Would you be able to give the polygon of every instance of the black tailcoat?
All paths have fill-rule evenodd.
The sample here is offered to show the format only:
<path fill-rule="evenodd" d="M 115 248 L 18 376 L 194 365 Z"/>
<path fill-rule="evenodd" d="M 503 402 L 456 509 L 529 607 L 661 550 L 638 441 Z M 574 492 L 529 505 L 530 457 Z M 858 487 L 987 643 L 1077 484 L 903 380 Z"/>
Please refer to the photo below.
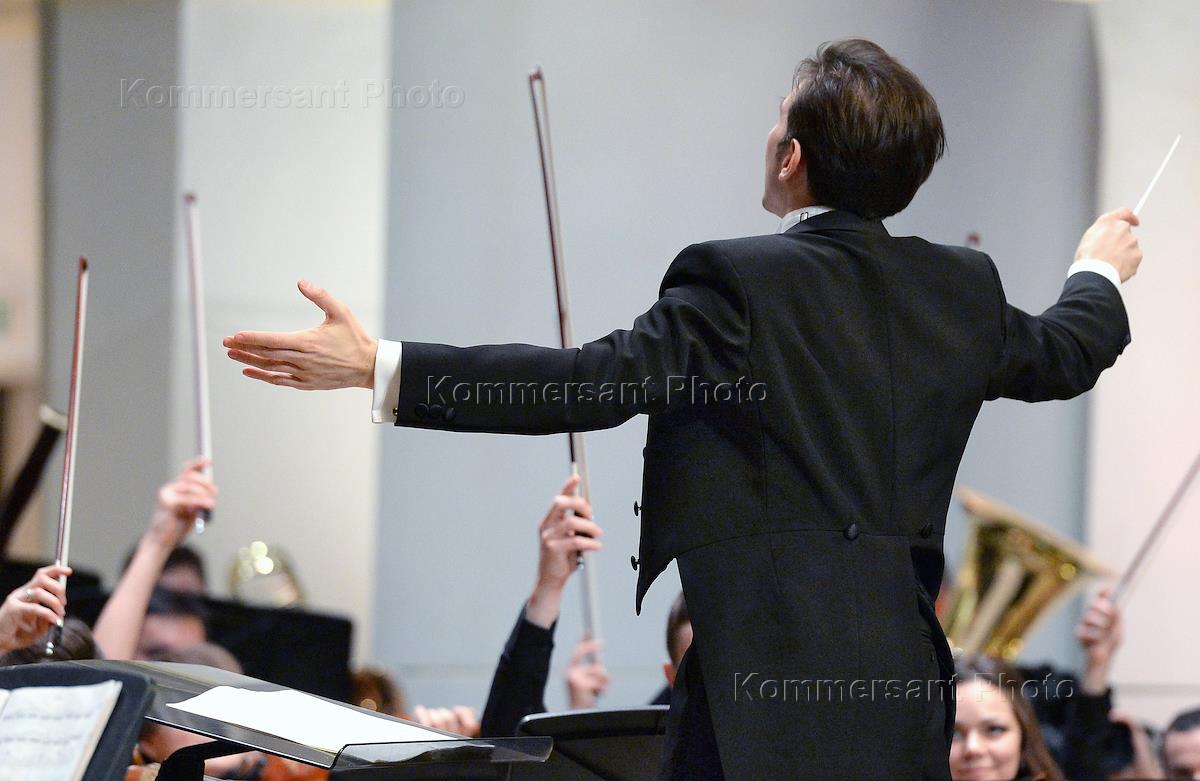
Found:
<path fill-rule="evenodd" d="M 697 779 L 699 770 L 677 770 L 682 756 L 704 757 L 714 738 L 726 778 L 915 778 L 945 775 L 945 750 L 954 710 L 931 701 L 953 672 L 948 646 L 931 609 L 943 568 L 942 539 L 956 471 L 981 404 L 1001 396 L 1029 401 L 1070 398 L 1090 389 L 1130 340 L 1120 292 L 1104 277 L 1088 271 L 1070 276 L 1057 303 L 1037 317 L 1007 305 L 995 265 L 982 252 L 889 235 L 882 224 L 836 210 L 810 218 L 785 233 L 692 245 L 679 254 L 665 275 L 658 301 L 627 329 L 567 351 L 519 344 L 468 348 L 404 342 L 396 425 L 464 431 L 540 434 L 617 426 L 638 412 L 650 415 L 644 458 L 637 602 L 671 559 L 677 559 L 695 634 L 673 715 L 675 759 L 666 774 Z"/>

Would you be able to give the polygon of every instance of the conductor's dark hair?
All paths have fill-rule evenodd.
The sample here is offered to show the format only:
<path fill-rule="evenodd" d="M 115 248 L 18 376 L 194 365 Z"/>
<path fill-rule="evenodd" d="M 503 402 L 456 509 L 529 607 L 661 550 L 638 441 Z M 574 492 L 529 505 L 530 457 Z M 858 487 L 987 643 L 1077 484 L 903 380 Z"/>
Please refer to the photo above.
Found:
<path fill-rule="evenodd" d="M 778 149 L 782 154 L 794 139 L 798 141 L 807 161 L 808 190 L 818 204 L 855 213 L 865 219 L 880 219 L 898 213 L 909 204 L 945 150 L 944 129 L 936 103 L 916 76 L 875 43 L 860 38 L 823 43 L 814 56 L 799 63 L 793 78 L 793 100 L 787 116 L 787 131 Z"/>
<path fill-rule="evenodd" d="M 674 665 L 678 665 L 687 648 L 680 648 L 681 641 L 679 637 L 679 630 L 686 624 L 690 624 L 690 618 L 682 591 L 672 603 L 668 616 L 666 631 L 666 644 L 669 657 Z"/>

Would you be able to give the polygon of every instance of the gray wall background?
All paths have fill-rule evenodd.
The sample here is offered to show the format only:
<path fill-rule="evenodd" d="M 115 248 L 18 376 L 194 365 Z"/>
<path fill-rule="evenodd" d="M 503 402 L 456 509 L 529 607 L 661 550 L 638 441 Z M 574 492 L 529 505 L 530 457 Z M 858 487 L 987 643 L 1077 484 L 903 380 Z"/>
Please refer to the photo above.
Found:
<path fill-rule="evenodd" d="M 201 207 L 215 478 L 221 490 L 215 521 L 203 536 L 188 539 L 207 559 L 210 585 L 217 594 L 227 593 L 227 573 L 238 548 L 258 539 L 284 548 L 312 607 L 355 619 L 358 658 L 370 651 L 378 465 L 376 441 L 386 432 L 370 425 L 368 391 L 301 395 L 245 380 L 220 346 L 220 338 L 241 329 L 300 329 L 320 322 L 320 312 L 293 288 L 297 278 L 316 279 L 341 295 L 372 332 L 381 328 L 387 116 L 382 104 L 365 102 L 366 90 L 387 78 L 390 7 L 381 1 L 352 4 L 227 0 L 58 0 L 44 4 L 47 346 L 45 400 L 65 410 L 71 354 L 76 257 L 86 252 L 93 264 L 81 401 L 71 564 L 100 572 L 112 584 L 122 561 L 144 530 L 159 486 L 195 451 L 194 381 L 180 196 L 187 189 L 197 191 Z M 279 106 L 253 96 L 258 89 L 315 90 L 344 84 L 346 100 L 336 107 Z M 53 556 L 61 469 L 61 460 L 47 468 L 43 550 Z M 206 102 L 194 92 L 166 100 L 173 87 L 248 90 L 252 101 Z"/>
<path fill-rule="evenodd" d="M 694 241 L 773 231 L 777 220 L 760 209 L 765 139 L 796 63 L 825 40 L 861 35 L 878 41 L 920 75 L 939 102 L 947 126 L 948 152 L 909 210 L 889 222 L 889 230 L 957 244 L 974 230 L 999 266 L 1011 302 L 1038 312 L 1056 298 L 1079 236 L 1102 205 L 1094 203 L 1098 92 L 1089 11 L 1085 6 L 1028 0 L 1001 3 L 915 0 L 832 4 L 756 2 L 566 3 L 402 2 L 394 5 L 394 78 L 397 86 L 454 85 L 466 95 L 461 107 L 408 107 L 392 112 L 385 334 L 395 338 L 463 344 L 517 341 L 552 344 L 556 338 L 554 300 L 526 73 L 537 62 L 547 73 L 562 219 L 577 338 L 587 340 L 626 326 L 652 303 L 662 272 L 678 250 Z M 534 580 L 537 547 L 536 526 L 567 471 L 564 437 L 523 438 L 397 430 L 384 438 L 381 452 L 375 656 L 400 673 L 414 703 L 482 705 L 500 648 Z M 644 420 L 588 436 L 594 507 L 607 533 L 599 565 L 607 663 L 614 680 L 604 703 L 615 706 L 646 702 L 661 685 L 665 614 L 679 587 L 673 568 L 651 590 L 640 618 L 633 616 L 634 577 L 627 558 L 636 551 L 637 525 L 630 508 L 639 491 Z M 1000 401 L 984 408 L 960 472 L 960 482 L 1007 501 L 1070 536 L 1082 535 L 1086 400 L 1035 406 Z M 547 702 L 552 709 L 565 704 L 561 673 L 580 632 L 579 596 L 575 582 L 568 586 Z M 1078 608 L 1061 612 L 1033 639 L 1024 658 L 1077 662 L 1070 631 Z M 952 564 L 963 542 L 961 517 L 956 509 L 946 546 Z"/>
<path fill-rule="evenodd" d="M 86 253 L 92 265 L 80 406 L 71 563 L 113 574 L 144 528 L 160 483 L 176 471 L 170 448 L 170 350 L 174 324 L 172 304 L 175 279 L 172 262 L 176 200 L 177 116 L 173 113 L 120 110 L 120 78 L 153 73 L 168 84 L 177 80 L 178 3 L 105 3 L 62 2 L 44 4 L 45 250 L 46 307 L 45 400 L 62 411 L 67 405 L 72 350 L 77 257 Z M 62 463 L 57 455 L 44 478 L 46 550 L 54 557 Z"/>

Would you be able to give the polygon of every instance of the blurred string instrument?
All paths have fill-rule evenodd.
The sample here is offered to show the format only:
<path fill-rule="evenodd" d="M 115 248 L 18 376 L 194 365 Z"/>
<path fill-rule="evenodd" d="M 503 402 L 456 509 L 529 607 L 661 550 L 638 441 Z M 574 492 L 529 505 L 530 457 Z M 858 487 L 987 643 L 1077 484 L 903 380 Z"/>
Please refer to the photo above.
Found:
<path fill-rule="evenodd" d="M 1095 558 L 1081 545 L 1039 525 L 1013 509 L 970 490 L 962 490 L 959 497 L 969 517 L 969 531 L 964 555 L 948 600 L 948 608 L 942 623 L 955 655 L 985 654 L 1013 661 L 1038 623 L 1091 578 L 1115 577 L 1116 572 Z"/>

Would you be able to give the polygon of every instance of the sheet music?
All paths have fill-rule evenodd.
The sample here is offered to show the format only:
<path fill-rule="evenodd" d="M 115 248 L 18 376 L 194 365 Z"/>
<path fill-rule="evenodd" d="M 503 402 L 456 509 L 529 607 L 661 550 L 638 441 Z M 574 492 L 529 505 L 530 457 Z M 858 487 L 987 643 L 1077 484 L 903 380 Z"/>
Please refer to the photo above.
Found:
<path fill-rule="evenodd" d="M 431 730 L 374 716 L 294 690 L 264 692 L 220 686 L 189 699 L 168 706 L 188 712 L 255 730 L 325 751 L 337 752 L 349 744 L 425 741 L 443 741 L 456 739 Z"/>
<path fill-rule="evenodd" d="M 81 781 L 119 696 L 121 684 L 118 680 L 82 686 L 37 686 L 5 691 L 0 699 L 0 766 L 5 778 L 19 778 L 25 781 Z"/>

